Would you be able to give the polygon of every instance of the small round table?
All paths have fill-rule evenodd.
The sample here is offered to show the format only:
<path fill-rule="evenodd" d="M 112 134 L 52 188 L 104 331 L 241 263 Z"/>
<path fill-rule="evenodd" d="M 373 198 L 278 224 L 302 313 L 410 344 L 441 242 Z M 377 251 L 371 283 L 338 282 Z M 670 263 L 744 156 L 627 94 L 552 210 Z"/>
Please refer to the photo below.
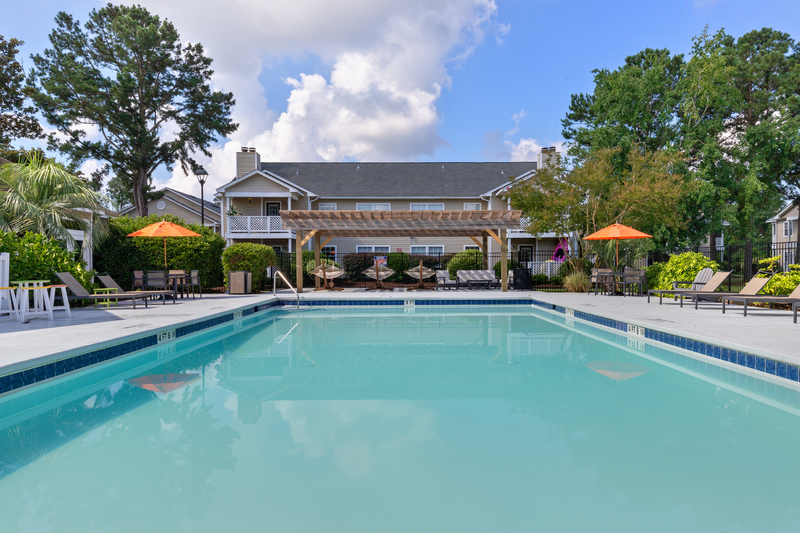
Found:
<path fill-rule="evenodd" d="M 16 285 L 18 294 L 17 299 L 19 309 L 17 316 L 18 321 L 23 322 L 27 322 L 28 317 L 35 316 L 45 316 L 52 321 L 52 312 L 49 299 L 45 285 L 49 284 L 50 280 L 18 280 L 16 281 L 11 281 L 11 285 Z M 33 292 L 33 308 L 31 311 L 30 304 L 29 291 Z"/>

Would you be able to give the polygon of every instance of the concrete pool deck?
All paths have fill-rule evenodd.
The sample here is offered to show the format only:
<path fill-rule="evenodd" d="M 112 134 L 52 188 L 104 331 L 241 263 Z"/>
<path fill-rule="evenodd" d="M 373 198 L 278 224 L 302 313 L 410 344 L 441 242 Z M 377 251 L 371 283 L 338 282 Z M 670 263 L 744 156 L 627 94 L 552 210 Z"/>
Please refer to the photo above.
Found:
<path fill-rule="evenodd" d="M 362 289 L 350 289 L 343 291 L 306 291 L 299 296 L 303 300 L 420 299 L 465 300 L 532 299 L 711 343 L 737 347 L 752 353 L 800 364 L 800 355 L 796 347 L 800 324 L 793 324 L 791 312 L 753 308 L 744 318 L 740 306 L 731 306 L 723 316 L 720 304 L 703 303 L 698 311 L 688 304 L 681 308 L 678 303 L 665 299 L 661 306 L 655 298 L 648 305 L 646 297 L 614 297 L 573 293 L 552 293 L 535 291 L 461 290 L 433 291 L 366 291 Z M 36 319 L 25 325 L 8 318 L 0 318 L 0 376 L 24 367 L 37 365 L 66 353 L 113 341 L 132 335 L 139 335 L 248 306 L 269 301 L 273 298 L 271 292 L 252 295 L 207 294 L 203 299 L 179 299 L 177 304 L 154 302 L 147 309 L 139 307 L 135 310 L 128 305 L 108 309 L 74 308 L 72 318 L 66 318 L 63 312 L 57 312 L 53 321 Z M 280 300 L 295 301 L 295 294 L 288 289 L 277 292 Z"/>

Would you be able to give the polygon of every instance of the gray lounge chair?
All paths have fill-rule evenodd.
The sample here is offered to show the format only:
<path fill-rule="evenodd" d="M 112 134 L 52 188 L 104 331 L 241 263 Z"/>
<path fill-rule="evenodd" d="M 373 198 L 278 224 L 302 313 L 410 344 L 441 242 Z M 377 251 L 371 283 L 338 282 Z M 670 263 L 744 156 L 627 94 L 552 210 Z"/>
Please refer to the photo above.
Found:
<path fill-rule="evenodd" d="M 699 301 L 717 301 L 722 300 L 724 309 L 725 300 L 731 297 L 743 297 L 756 296 L 772 278 L 772 275 L 766 278 L 753 278 L 738 292 L 715 292 L 711 293 L 699 291 L 681 294 L 681 308 L 684 298 L 688 298 L 695 302 L 695 309 L 698 309 Z"/>
<path fill-rule="evenodd" d="M 95 308 L 98 301 L 118 300 L 130 300 L 135 310 L 136 307 L 136 300 L 140 299 L 144 301 L 146 308 L 148 295 L 140 293 L 106 294 L 90 294 L 74 277 L 70 272 L 60 272 L 55 274 L 67 287 L 72 292 L 74 296 L 67 298 L 73 300 L 90 300 L 95 302 Z"/>
<path fill-rule="evenodd" d="M 457 278 L 459 286 L 466 285 L 469 289 L 473 289 L 473 286 L 484 286 L 489 289 L 494 287 L 500 288 L 500 280 L 497 279 L 494 270 L 457 270 Z"/>
<path fill-rule="evenodd" d="M 125 294 L 130 295 L 142 296 L 146 297 L 150 296 L 155 297 L 161 297 L 164 305 L 167 297 L 171 297 L 174 304 L 176 301 L 176 295 L 174 291 L 170 290 L 157 291 L 125 291 L 108 275 L 98 275 L 98 278 L 104 287 L 117 290 L 117 295 Z"/>
<path fill-rule="evenodd" d="M 723 298 L 723 314 L 725 311 L 725 304 L 726 300 L 732 302 L 743 302 L 744 316 L 747 316 L 747 310 L 748 304 L 752 302 L 770 303 L 781 303 L 792 304 L 795 324 L 797 321 L 797 303 L 800 302 L 800 284 L 788 295 L 776 295 L 734 296 Z"/>
<path fill-rule="evenodd" d="M 669 290 L 648 290 L 648 302 L 649 304 L 651 295 L 659 295 L 659 303 L 661 306 L 664 295 L 671 295 L 676 296 L 682 293 L 703 291 L 714 292 L 728 276 L 731 272 L 722 272 L 715 274 L 711 268 L 703 268 L 696 276 L 694 281 L 673 281 L 673 289 Z M 710 283 L 712 279 L 716 279 L 712 289 L 707 291 L 706 285 Z M 678 285 L 691 284 L 690 288 L 679 288 Z M 715 278 L 717 274 L 723 274 L 725 277 Z"/>
<path fill-rule="evenodd" d="M 436 285 L 436 290 L 443 289 L 448 289 L 448 290 L 452 288 L 459 289 L 459 285 L 458 280 L 451 280 L 450 278 L 449 271 L 445 270 L 437 270 L 435 279 Z"/>

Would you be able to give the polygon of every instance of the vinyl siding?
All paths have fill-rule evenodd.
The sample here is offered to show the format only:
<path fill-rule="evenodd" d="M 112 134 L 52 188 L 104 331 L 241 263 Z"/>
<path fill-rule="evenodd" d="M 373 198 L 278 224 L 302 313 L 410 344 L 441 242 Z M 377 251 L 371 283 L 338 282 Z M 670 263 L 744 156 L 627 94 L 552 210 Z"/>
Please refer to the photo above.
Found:
<path fill-rule="evenodd" d="M 239 183 L 235 183 L 228 186 L 225 193 L 265 193 L 269 192 L 289 194 L 289 188 L 272 180 L 260 175 L 254 175 Z"/>

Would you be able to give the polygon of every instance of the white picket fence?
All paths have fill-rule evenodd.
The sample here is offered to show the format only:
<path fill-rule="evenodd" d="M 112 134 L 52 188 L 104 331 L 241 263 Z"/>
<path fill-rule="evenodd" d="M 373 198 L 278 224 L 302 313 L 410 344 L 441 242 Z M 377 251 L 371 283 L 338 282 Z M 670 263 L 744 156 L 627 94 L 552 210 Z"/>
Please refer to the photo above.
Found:
<path fill-rule="evenodd" d="M 530 270 L 533 275 L 542 274 L 546 275 L 549 277 L 557 276 L 559 270 L 563 263 L 555 261 L 531 261 L 523 263 L 524 267 Z"/>
<path fill-rule="evenodd" d="M 9 287 L 10 279 L 10 253 L 0 253 L 0 287 Z M 0 292 L 0 309 L 10 309 L 10 302 L 5 296 L 5 291 Z"/>

